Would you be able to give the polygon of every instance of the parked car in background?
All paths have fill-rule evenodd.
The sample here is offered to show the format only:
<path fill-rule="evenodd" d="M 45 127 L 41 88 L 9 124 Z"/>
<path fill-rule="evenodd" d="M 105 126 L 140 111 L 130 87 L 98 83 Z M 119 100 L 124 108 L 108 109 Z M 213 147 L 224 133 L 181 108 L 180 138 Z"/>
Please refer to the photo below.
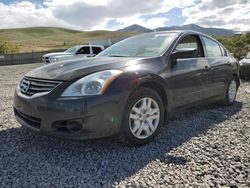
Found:
<path fill-rule="evenodd" d="M 243 80 L 244 79 L 250 78 L 250 52 L 248 52 L 248 53 L 244 58 L 239 61 L 240 65 L 240 76 Z"/>
<path fill-rule="evenodd" d="M 14 110 L 17 121 L 22 125 L 34 131 L 54 136 L 72 139 L 88 139 L 111 136 L 120 134 L 125 142 L 135 146 L 146 144 L 156 136 L 168 118 L 178 110 L 203 103 L 222 102 L 226 105 L 230 105 L 234 103 L 238 88 L 240 84 L 239 77 L 239 64 L 235 58 L 231 56 L 224 46 L 214 39 L 207 35 L 191 31 L 171 31 L 144 34 L 129 38 L 115 44 L 106 49 L 93 58 L 85 58 L 70 62 L 61 62 L 38 68 L 26 74 L 16 88 L 14 98 Z"/>
<path fill-rule="evenodd" d="M 77 45 L 68 49 L 64 52 L 58 52 L 45 54 L 42 59 L 43 63 L 46 64 L 52 63 L 64 60 L 68 60 L 72 58 L 73 57 L 81 58 L 82 57 L 92 57 L 96 55 L 101 52 L 104 48 L 103 46 L 95 45 Z"/>

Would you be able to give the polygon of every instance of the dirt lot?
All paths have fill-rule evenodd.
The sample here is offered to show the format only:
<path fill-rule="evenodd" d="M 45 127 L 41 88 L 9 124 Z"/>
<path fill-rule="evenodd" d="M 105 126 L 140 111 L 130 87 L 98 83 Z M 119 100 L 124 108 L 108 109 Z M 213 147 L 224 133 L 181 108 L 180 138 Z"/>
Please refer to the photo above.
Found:
<path fill-rule="evenodd" d="M 110 139 L 90 141 L 81 141 L 77 142 L 61 140 L 31 133 L 20 126 L 15 120 L 12 107 L 14 89 L 17 83 L 26 72 L 40 65 L 24 65 L 0 67 L 0 81 L 1 85 L 0 94 L 0 187 L 120 187 L 250 187 L 250 82 L 242 82 L 235 104 L 231 107 L 224 107 L 217 105 L 206 106 L 197 108 L 189 112 L 174 117 L 161 131 L 160 135 L 151 143 L 146 146 L 138 148 L 130 148 L 121 144 L 115 139 Z"/>

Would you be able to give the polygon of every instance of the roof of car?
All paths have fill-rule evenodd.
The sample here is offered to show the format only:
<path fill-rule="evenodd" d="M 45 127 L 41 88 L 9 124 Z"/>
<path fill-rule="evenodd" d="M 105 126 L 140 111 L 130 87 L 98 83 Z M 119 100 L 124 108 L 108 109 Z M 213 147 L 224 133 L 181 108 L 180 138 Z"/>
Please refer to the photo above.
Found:
<path fill-rule="evenodd" d="M 191 33 L 196 34 L 206 35 L 207 36 L 206 34 L 192 30 L 171 30 L 169 31 L 160 31 L 145 33 L 141 35 L 145 35 L 158 34 L 170 33 L 174 33 L 183 34 L 187 33 L 188 35 L 188 33 L 193 34 Z"/>
<path fill-rule="evenodd" d="M 78 48 L 86 46 L 89 47 L 87 46 L 98 47 L 105 48 L 103 46 L 99 45 L 75 45 L 75 47 L 79 47 Z"/>
<path fill-rule="evenodd" d="M 212 37 L 208 35 L 207 34 L 192 30 L 171 30 L 169 31 L 162 31 L 152 32 L 141 34 L 142 35 L 152 35 L 157 34 L 172 33 L 177 33 L 178 35 L 185 34 L 194 34 L 206 36 L 206 37 L 216 41 L 219 43 L 217 40 Z"/>

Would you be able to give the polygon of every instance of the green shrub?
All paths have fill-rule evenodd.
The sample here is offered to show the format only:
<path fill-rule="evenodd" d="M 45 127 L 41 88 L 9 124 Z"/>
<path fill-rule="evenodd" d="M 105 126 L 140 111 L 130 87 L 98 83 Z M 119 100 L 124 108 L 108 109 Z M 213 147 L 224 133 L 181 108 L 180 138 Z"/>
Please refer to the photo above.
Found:
<path fill-rule="evenodd" d="M 241 57 L 246 55 L 250 50 L 250 33 L 247 33 L 240 36 L 226 37 L 217 37 L 217 40 L 221 42 L 230 52 L 231 54 L 232 52 L 237 59 L 241 59 Z"/>
<path fill-rule="evenodd" d="M 18 53 L 19 51 L 19 47 L 16 45 L 14 45 L 10 43 L 2 41 L 0 41 L 0 54 L 9 54 Z"/>

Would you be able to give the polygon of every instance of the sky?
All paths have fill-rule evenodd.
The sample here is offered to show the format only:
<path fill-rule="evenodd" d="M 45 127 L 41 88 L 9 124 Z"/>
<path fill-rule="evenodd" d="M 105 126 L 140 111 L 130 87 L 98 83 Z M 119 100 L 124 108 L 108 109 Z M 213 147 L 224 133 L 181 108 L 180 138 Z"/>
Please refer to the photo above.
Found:
<path fill-rule="evenodd" d="M 55 27 L 61 27 L 79 30 L 95 30 L 100 29 L 111 30 L 115 30 L 123 28 L 133 24 L 137 24 L 152 29 L 168 26 L 191 24 L 197 24 L 204 27 L 217 27 L 242 31 L 250 31 L 250 0 L 163 0 L 0 0 L 0 29 L 7 28 L 17 28 L 42 26 Z"/>

